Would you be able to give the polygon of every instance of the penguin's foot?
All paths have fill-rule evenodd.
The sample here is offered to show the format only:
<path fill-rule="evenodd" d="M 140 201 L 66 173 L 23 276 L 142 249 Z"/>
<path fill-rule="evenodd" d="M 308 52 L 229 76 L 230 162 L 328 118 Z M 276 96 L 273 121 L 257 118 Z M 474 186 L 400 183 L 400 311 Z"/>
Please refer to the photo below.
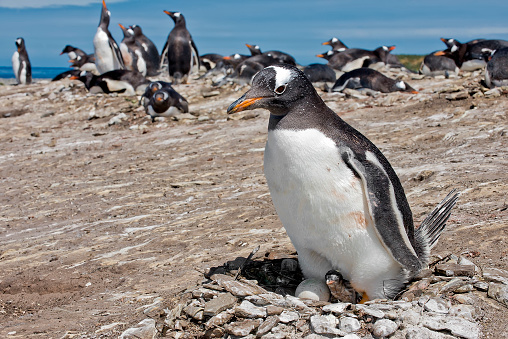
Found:
<path fill-rule="evenodd" d="M 365 292 L 362 296 L 362 298 L 359 303 L 362 304 L 363 304 L 369 301 L 370 300 L 367 294 Z"/>

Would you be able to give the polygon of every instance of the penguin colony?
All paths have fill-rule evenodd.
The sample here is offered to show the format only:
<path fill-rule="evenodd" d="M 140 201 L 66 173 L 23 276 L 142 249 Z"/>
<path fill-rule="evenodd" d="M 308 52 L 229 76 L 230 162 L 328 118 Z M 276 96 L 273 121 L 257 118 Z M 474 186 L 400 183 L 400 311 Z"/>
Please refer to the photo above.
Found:
<path fill-rule="evenodd" d="M 329 288 L 344 301 L 362 302 L 379 298 L 395 298 L 409 280 L 417 275 L 428 264 L 430 251 L 437 242 L 460 195 L 454 189 L 434 208 L 418 228 L 414 226 L 412 214 L 401 183 L 389 162 L 375 145 L 341 118 L 326 105 L 315 90 L 315 83 L 331 83 L 330 92 L 340 92 L 346 89 L 367 89 L 384 93 L 399 91 L 414 94 L 419 92 L 405 82 L 389 78 L 382 73 L 383 68 L 405 68 L 392 52 L 396 46 L 381 46 L 373 50 L 348 47 L 336 37 L 322 43 L 332 49 L 316 56 L 327 60 L 327 64 L 313 64 L 303 67 L 289 54 L 274 50 L 262 52 L 260 45 L 246 44 L 251 55 L 237 54 L 226 56 L 214 53 L 199 55 L 182 13 L 163 11 L 175 22 L 160 53 L 138 25 L 125 26 L 119 24 L 125 37 L 118 45 L 109 31 L 111 14 L 103 0 L 99 24 L 93 40 L 94 54 L 89 54 L 74 46 L 66 45 L 60 54 L 68 54 L 72 69 L 55 77 L 54 81 L 66 78 L 80 80 L 91 93 L 123 93 L 127 95 L 140 95 L 140 103 L 153 122 L 158 118 L 189 112 L 189 102 L 172 87 L 172 83 L 184 83 L 201 73 L 200 78 L 210 77 L 215 87 L 233 83 L 250 86 L 249 90 L 228 107 L 228 114 L 259 108 L 269 110 L 268 134 L 264 157 L 264 171 L 275 208 L 298 254 L 299 263 L 305 277 Z M 489 87 L 508 85 L 508 41 L 478 39 L 463 43 L 451 38 L 441 38 L 447 48 L 425 56 L 419 73 L 431 76 L 456 74 L 462 70 L 485 69 L 485 84 Z M 31 84 L 31 66 L 23 38 L 17 38 L 12 63 L 17 82 L 22 85 Z M 172 82 L 150 79 L 166 71 Z"/>

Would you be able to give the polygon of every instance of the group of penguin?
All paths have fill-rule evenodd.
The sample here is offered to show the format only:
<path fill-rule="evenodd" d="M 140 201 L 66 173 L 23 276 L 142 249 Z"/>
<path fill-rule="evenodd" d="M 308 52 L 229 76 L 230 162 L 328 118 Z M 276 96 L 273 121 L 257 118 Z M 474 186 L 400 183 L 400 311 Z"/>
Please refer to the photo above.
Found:
<path fill-rule="evenodd" d="M 155 77 L 165 68 L 174 83 L 186 82 L 190 74 L 205 73 L 200 78 L 213 76 L 212 85 L 219 86 L 229 83 L 250 84 L 254 75 L 266 67 L 281 64 L 288 64 L 299 67 L 312 82 L 334 83 L 332 87 L 324 86 L 334 92 L 340 92 L 347 88 L 364 89 L 385 93 L 397 91 L 419 93 L 406 82 L 389 78 L 379 71 L 385 67 L 405 69 L 396 56 L 390 53 L 396 46 L 381 46 L 373 50 L 349 48 L 336 37 L 322 43 L 331 47 L 330 51 L 316 55 L 327 60 L 327 64 L 314 63 L 304 67 L 298 65 L 293 57 L 286 53 L 274 50 L 262 52 L 259 45 L 246 44 L 251 54 L 235 54 L 227 56 L 212 53 L 199 56 L 196 45 L 187 29 L 184 15 L 179 12 L 163 11 L 175 21 L 160 55 L 155 45 L 143 32 L 139 25 L 125 26 L 119 24 L 124 36 L 119 46 L 108 29 L 111 14 L 103 0 L 98 28 L 93 40 L 94 54 L 89 54 L 78 48 L 67 44 L 60 54 L 67 54 L 73 69 L 56 76 L 54 81 L 67 77 L 81 80 L 91 93 L 103 92 L 107 93 L 118 92 L 130 95 L 140 94 L 147 113 L 152 117 L 173 115 L 178 112 L 188 112 L 188 103 L 169 83 L 160 81 L 150 82 L 146 77 Z M 456 74 L 461 70 L 486 69 L 485 84 L 489 87 L 508 85 L 508 41 L 476 39 L 466 43 L 461 43 L 455 39 L 442 39 L 447 46 L 446 50 L 434 52 L 426 56 L 420 68 L 420 73 L 430 76 Z M 23 38 L 17 38 L 16 43 L 17 49 L 12 58 L 13 68 L 18 84 L 31 84 L 31 67 Z M 156 90 L 162 92 L 155 96 Z"/>

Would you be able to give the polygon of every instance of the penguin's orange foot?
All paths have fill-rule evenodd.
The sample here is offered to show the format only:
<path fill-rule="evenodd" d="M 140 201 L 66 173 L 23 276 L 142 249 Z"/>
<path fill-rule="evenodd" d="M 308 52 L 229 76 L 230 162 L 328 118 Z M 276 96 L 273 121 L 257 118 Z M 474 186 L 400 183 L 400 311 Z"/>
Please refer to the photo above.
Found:
<path fill-rule="evenodd" d="M 363 304 L 369 301 L 370 300 L 367 294 L 365 293 L 364 293 L 360 302 L 358 303 Z"/>

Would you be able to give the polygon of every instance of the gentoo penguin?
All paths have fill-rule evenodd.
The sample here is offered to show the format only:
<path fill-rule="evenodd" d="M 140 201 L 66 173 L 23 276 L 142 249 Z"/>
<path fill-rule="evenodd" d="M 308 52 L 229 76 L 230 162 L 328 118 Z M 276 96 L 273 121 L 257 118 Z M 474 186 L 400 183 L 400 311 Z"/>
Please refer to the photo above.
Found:
<path fill-rule="evenodd" d="M 149 83 L 146 87 L 144 94 L 141 96 L 140 100 L 140 104 L 144 106 L 146 108 L 150 99 L 155 93 L 163 88 L 172 88 L 172 84 L 169 82 L 162 81 L 158 80 L 160 81 L 153 81 Z"/>
<path fill-rule="evenodd" d="M 18 37 L 15 42 L 17 49 L 14 53 L 12 57 L 12 65 L 16 80 L 18 84 L 31 84 L 32 80 L 31 65 L 25 45 L 24 38 Z"/>
<path fill-rule="evenodd" d="M 167 57 L 169 75 L 173 78 L 175 83 L 181 81 L 186 82 L 189 74 L 198 70 L 199 70 L 199 56 L 197 48 L 189 32 L 186 27 L 186 22 L 184 16 L 179 12 L 175 12 L 163 11 L 172 18 L 175 24 L 174 28 L 170 31 L 162 54 Z"/>
<path fill-rule="evenodd" d="M 349 48 L 342 42 L 342 41 L 335 37 L 332 37 L 331 39 L 322 43 L 322 45 L 327 45 L 331 46 L 332 50 L 337 51 L 344 51 Z"/>
<path fill-rule="evenodd" d="M 419 93 L 403 80 L 395 80 L 388 77 L 376 70 L 363 67 L 344 73 L 335 83 L 332 89 L 335 92 L 342 92 L 345 88 L 358 89 L 369 89 L 384 93 L 397 92 L 395 91 L 410 92 L 415 94 Z"/>
<path fill-rule="evenodd" d="M 253 56 L 260 55 L 266 55 L 271 57 L 275 59 L 280 63 L 284 63 L 293 65 L 297 65 L 296 64 L 295 58 L 290 55 L 284 52 L 273 50 L 265 52 L 262 52 L 259 46 L 258 45 L 254 45 L 246 44 L 246 45 L 251 52 L 252 57 Z"/>
<path fill-rule="evenodd" d="M 215 83 L 213 84 L 216 86 L 221 86 L 228 82 L 233 82 L 242 85 L 250 84 L 253 76 L 258 72 L 264 68 L 271 65 L 280 64 L 279 59 L 274 58 L 272 55 L 263 53 L 263 54 L 256 55 L 248 58 L 237 65 L 232 73 L 227 75 Z"/>
<path fill-rule="evenodd" d="M 121 24 L 119 25 L 123 32 L 124 37 L 120 44 L 120 49 L 125 66 L 126 69 L 139 72 L 145 76 L 148 75 L 148 64 L 149 58 L 148 54 L 142 46 L 135 40 L 134 32 L 131 28 L 127 28 Z M 151 69 L 151 75 L 156 74 L 156 70 Z"/>
<path fill-rule="evenodd" d="M 430 250 L 439 238 L 458 196 L 453 190 L 418 228 L 414 229 L 412 214 L 401 183 L 392 167 L 377 147 L 364 136 L 344 121 L 324 103 L 306 76 L 296 67 L 282 64 L 265 68 L 254 77 L 251 89 L 228 107 L 229 114 L 248 109 L 264 108 L 270 111 L 267 140 L 264 157 L 264 171 L 273 203 L 285 229 L 298 253 L 299 264 L 305 277 L 320 280 L 325 284 L 325 274 L 331 270 L 338 270 L 356 291 L 363 294 L 362 301 L 379 298 L 394 298 L 407 282 L 428 264 Z"/>
<path fill-rule="evenodd" d="M 224 56 L 219 54 L 213 53 L 207 53 L 209 54 L 204 54 L 199 57 L 201 66 L 205 68 L 206 72 L 214 68 L 217 64 L 223 60 Z"/>
<path fill-rule="evenodd" d="M 148 55 L 148 59 L 146 60 L 148 69 L 148 76 L 156 75 L 159 67 L 160 61 L 160 56 L 156 46 L 143 32 L 139 25 L 133 25 L 129 27 L 133 30 L 135 39 L 141 45 Z"/>
<path fill-rule="evenodd" d="M 163 88 L 155 92 L 149 101 L 146 107 L 146 113 L 151 116 L 152 122 L 155 122 L 155 117 L 169 117 L 188 112 L 188 104 L 187 100 L 178 93 L 171 87 L 163 87 Z"/>
<path fill-rule="evenodd" d="M 312 83 L 319 82 L 336 82 L 336 72 L 327 65 L 316 63 L 307 66 L 303 68 L 303 72 L 309 79 Z"/>
<path fill-rule="evenodd" d="M 342 52 L 330 51 L 333 53 L 326 53 L 331 56 L 328 60 L 328 65 L 332 68 L 343 72 L 347 72 L 357 68 L 366 67 L 375 67 L 377 68 L 386 64 L 388 55 L 396 46 L 381 46 L 372 51 L 363 49 L 353 48 L 348 49 Z"/>
<path fill-rule="evenodd" d="M 436 51 L 425 56 L 420 66 L 419 71 L 421 74 L 429 76 L 445 75 L 447 77 L 451 74 L 457 75 L 460 70 L 457 66 L 455 62 L 451 59 L 445 56 L 441 56 L 435 55 Z"/>
<path fill-rule="evenodd" d="M 67 54 L 70 61 L 71 62 L 73 62 L 79 58 L 77 57 L 81 57 L 80 59 L 86 60 L 87 56 L 87 54 L 81 49 L 70 45 L 66 45 L 60 54 L 60 55 Z"/>
<path fill-rule="evenodd" d="M 76 79 L 83 82 L 87 90 L 91 93 L 122 93 L 131 96 L 144 93 L 145 88 L 149 81 L 140 73 L 138 72 L 127 70 L 113 70 L 97 76 L 90 72 L 82 71 L 79 77 L 71 77 L 71 79 Z"/>
<path fill-rule="evenodd" d="M 79 78 L 79 77 L 83 71 L 82 71 L 78 69 L 72 69 L 67 71 L 66 71 L 59 74 L 54 77 L 51 81 L 57 81 L 63 79 L 69 78 L 71 79 L 75 79 Z"/>
<path fill-rule="evenodd" d="M 440 38 L 449 48 L 434 55 L 444 55 L 454 60 L 456 64 L 461 70 L 468 71 L 472 71 L 485 68 L 487 62 L 485 59 L 485 51 L 487 50 L 494 51 L 508 46 L 508 41 L 504 40 L 491 40 L 477 39 L 463 44 L 454 39 L 450 39 Z"/>
<path fill-rule="evenodd" d="M 489 88 L 504 86 L 508 86 L 508 48 L 504 48 L 494 51 L 492 56 L 488 62 L 485 71 L 485 82 Z"/>
<path fill-rule="evenodd" d="M 60 54 L 60 55 L 67 54 L 69 58 L 69 62 L 71 63 L 71 67 L 83 71 L 89 71 L 95 74 L 99 74 L 95 64 L 95 59 L 93 54 L 87 54 L 81 49 L 70 45 L 66 45 Z"/>
<path fill-rule="evenodd" d="M 95 62 L 97 69 L 100 74 L 117 69 L 124 69 L 124 64 L 120 50 L 116 42 L 109 31 L 108 28 L 110 20 L 110 13 L 107 8 L 104 0 L 101 2 L 103 3 L 101 14 L 100 22 L 93 40 L 94 48 Z"/>

